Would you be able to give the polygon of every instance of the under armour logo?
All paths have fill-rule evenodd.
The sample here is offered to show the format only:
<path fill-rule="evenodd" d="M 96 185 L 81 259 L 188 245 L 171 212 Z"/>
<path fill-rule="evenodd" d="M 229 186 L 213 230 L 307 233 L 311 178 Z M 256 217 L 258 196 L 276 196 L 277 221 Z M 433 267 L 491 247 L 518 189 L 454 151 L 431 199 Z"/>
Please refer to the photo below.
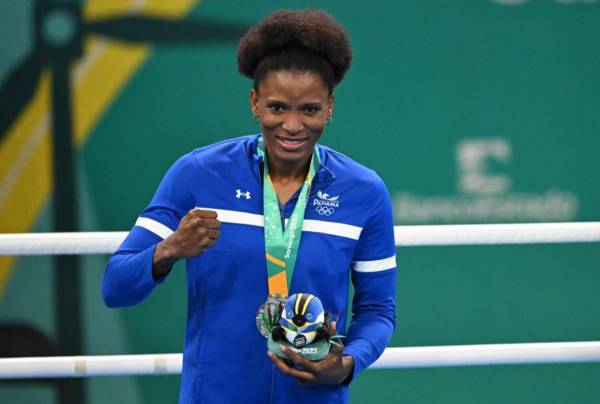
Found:
<path fill-rule="evenodd" d="M 239 199 L 242 197 L 243 197 L 247 200 L 251 199 L 251 196 L 250 191 L 242 192 L 241 189 L 237 189 L 236 192 L 236 198 Z"/>

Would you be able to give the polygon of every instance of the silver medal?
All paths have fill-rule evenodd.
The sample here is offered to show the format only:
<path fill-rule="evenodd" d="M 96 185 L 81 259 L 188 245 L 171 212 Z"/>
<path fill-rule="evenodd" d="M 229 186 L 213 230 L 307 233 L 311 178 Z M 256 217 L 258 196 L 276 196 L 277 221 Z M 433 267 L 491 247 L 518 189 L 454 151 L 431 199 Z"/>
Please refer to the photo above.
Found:
<path fill-rule="evenodd" d="M 280 295 L 270 296 L 266 299 L 268 300 L 260 306 L 256 314 L 256 325 L 259 332 L 267 339 L 271 333 L 270 327 L 277 321 L 276 317 L 280 316 L 285 306 L 287 299 L 287 297 Z M 268 329 L 265 321 L 271 324 Z"/>

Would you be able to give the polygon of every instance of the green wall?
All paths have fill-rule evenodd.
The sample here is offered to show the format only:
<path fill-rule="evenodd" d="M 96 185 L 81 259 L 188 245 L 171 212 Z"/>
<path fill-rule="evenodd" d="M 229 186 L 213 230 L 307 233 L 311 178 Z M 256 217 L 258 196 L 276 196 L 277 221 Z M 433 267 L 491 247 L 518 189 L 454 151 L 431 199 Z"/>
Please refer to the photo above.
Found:
<path fill-rule="evenodd" d="M 189 17 L 255 21 L 277 7 L 321 7 L 333 13 L 350 32 L 355 55 L 354 65 L 336 92 L 334 119 L 322 141 L 376 170 L 385 181 L 393 197 L 397 224 L 587 221 L 599 220 L 600 124 L 599 102 L 600 82 L 600 2 L 591 0 L 476 0 L 391 2 L 333 1 L 277 1 L 243 2 L 204 0 Z M 391 346 L 409 346 L 589 340 L 600 340 L 600 249 L 597 244 L 555 245 L 398 248 L 398 324 Z M 250 81 L 237 74 L 235 45 L 177 45 L 155 47 L 151 57 L 122 91 L 91 135 L 79 158 L 83 230 L 129 230 L 171 162 L 190 149 L 222 139 L 258 131 L 247 106 Z M 599 364 L 527 366 L 365 371 L 352 386 L 352 402 L 430 403 L 596 403 L 600 401 Z M 186 304 L 185 280 L 181 266 L 145 303 L 130 309 L 108 310 L 101 305 L 100 282 L 106 257 L 90 257 L 85 259 L 85 343 L 87 354 L 181 352 Z M 0 306 L 0 318 L 27 318 L 53 333 L 44 304 L 51 304 L 47 269 L 32 258 L 20 260 Z M 97 378 L 89 382 L 90 403 L 150 403 L 175 402 L 180 377 Z M 0 386 L 0 395 L 32 403 L 18 387 Z M 41 213 L 37 230 L 48 229 L 47 213 Z"/>

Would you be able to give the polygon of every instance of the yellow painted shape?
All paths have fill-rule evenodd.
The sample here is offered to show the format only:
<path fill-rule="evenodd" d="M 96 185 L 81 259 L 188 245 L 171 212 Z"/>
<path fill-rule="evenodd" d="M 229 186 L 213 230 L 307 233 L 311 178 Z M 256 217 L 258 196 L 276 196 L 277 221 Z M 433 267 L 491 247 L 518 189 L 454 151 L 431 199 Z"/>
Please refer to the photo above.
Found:
<path fill-rule="evenodd" d="M 51 190 L 52 169 L 51 168 L 51 144 L 50 137 L 46 128 L 39 140 L 33 147 L 32 158 L 24 167 L 20 174 L 21 178 L 13 187 L 10 195 L 5 201 L 0 212 L 1 232 L 25 232 L 33 225 L 42 206 L 45 198 L 39 197 L 42 195 L 48 195 Z"/>
<path fill-rule="evenodd" d="M 134 13 L 138 6 L 136 1 L 128 0 L 90 0 L 85 3 L 82 11 L 84 20 L 89 21 L 95 18 L 102 18 L 120 16 L 130 13 Z"/>
<path fill-rule="evenodd" d="M 201 2 L 198 0 L 149 0 L 142 10 L 142 14 L 147 15 L 154 15 L 162 17 L 180 18 L 189 12 L 192 8 Z"/>
<path fill-rule="evenodd" d="M 50 77 L 45 72 L 32 99 L 11 127 L 0 145 L 0 232 L 26 232 L 33 226 L 43 205 L 50 194 L 52 184 L 50 125 Z M 78 146 L 82 145 L 117 94 L 149 56 L 151 48 L 147 45 L 133 45 L 91 37 L 86 40 L 84 57 L 75 63 L 71 71 L 74 139 Z M 191 0 L 126 0 L 92 0 L 85 4 L 83 12 L 85 20 L 117 13 L 154 13 L 169 17 L 179 17 L 185 15 L 199 1 Z M 0 298 L 3 294 L 16 257 L 0 257 Z"/>
<path fill-rule="evenodd" d="M 137 13 L 145 15 L 153 15 L 161 17 L 168 17 L 177 18 L 186 14 L 195 6 L 199 3 L 199 0 L 139 0 L 135 1 L 127 0 L 91 0 L 86 3 L 83 12 L 84 19 L 88 21 L 95 19 L 123 16 L 123 15 Z"/>

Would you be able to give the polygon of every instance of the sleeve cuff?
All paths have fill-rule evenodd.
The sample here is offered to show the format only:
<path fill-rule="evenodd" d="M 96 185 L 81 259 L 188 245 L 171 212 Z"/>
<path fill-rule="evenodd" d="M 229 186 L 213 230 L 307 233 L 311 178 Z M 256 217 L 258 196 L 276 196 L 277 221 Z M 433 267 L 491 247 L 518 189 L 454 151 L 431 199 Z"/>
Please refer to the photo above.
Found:
<path fill-rule="evenodd" d="M 149 277 L 148 282 L 151 282 L 155 286 L 159 284 L 163 283 L 169 274 L 172 268 L 163 276 L 159 278 L 155 279 L 152 272 L 154 255 L 158 242 L 145 251 L 144 253 L 148 252 L 150 257 L 144 257 L 144 260 L 148 259 L 148 269 L 144 271 L 144 277 L 147 278 Z"/>
<path fill-rule="evenodd" d="M 353 357 L 354 361 L 354 368 L 351 376 L 344 380 L 343 384 L 348 385 L 351 381 L 355 380 L 360 372 L 364 369 L 368 367 L 370 363 L 364 359 L 365 356 L 372 355 L 375 349 L 370 342 L 365 340 L 361 341 L 357 340 L 344 347 L 343 355 L 348 355 Z M 364 345 L 369 345 L 368 347 Z"/>
<path fill-rule="evenodd" d="M 343 353 L 343 356 L 351 356 L 353 359 L 353 369 L 352 371 L 345 380 L 344 380 L 340 383 L 344 386 L 348 386 L 354 379 L 356 366 L 356 360 L 353 356 L 349 354 Z"/>

